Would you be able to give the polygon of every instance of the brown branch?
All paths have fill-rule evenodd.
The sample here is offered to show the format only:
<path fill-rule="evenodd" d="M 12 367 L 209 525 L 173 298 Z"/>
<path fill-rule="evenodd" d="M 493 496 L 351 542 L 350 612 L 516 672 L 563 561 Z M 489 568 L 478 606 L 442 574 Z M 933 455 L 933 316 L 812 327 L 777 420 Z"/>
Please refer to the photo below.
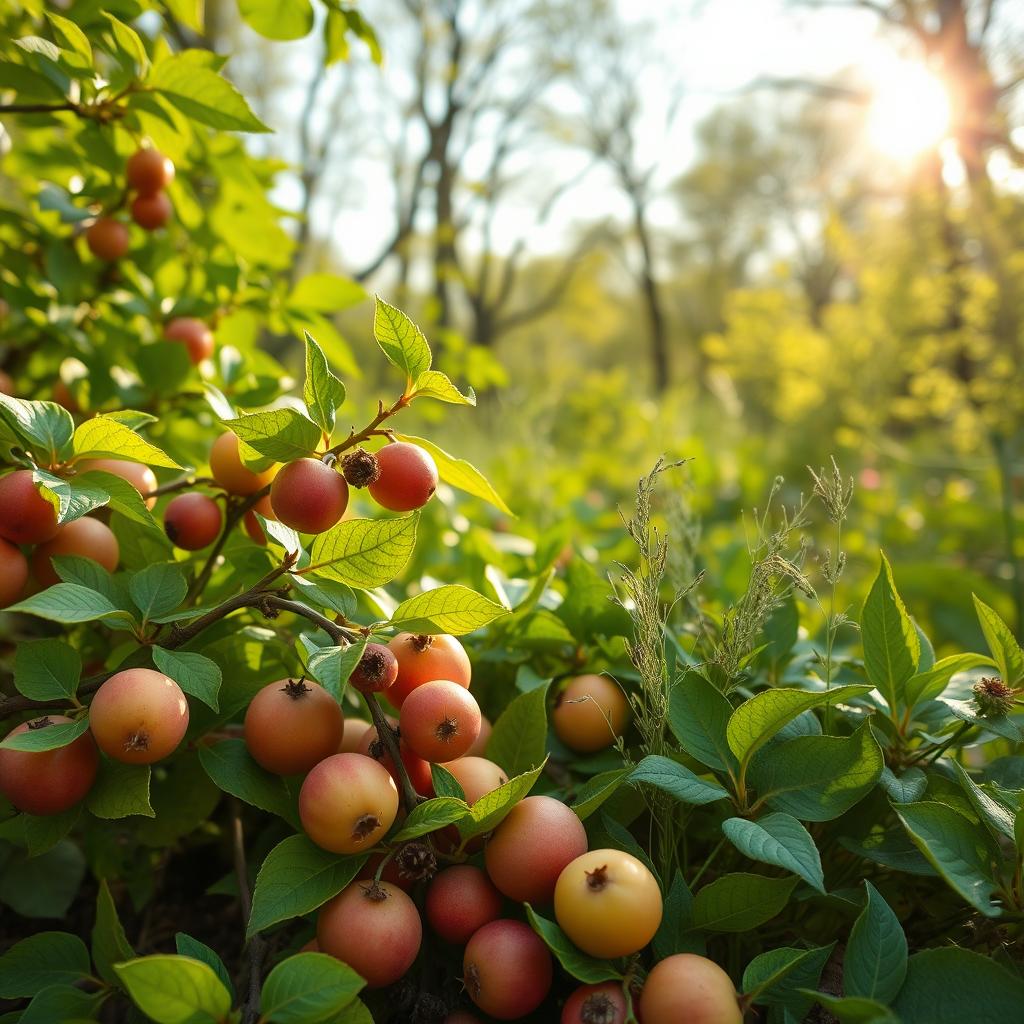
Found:
<path fill-rule="evenodd" d="M 368 425 L 358 432 L 353 429 L 345 440 L 334 446 L 326 454 L 332 454 L 336 456 L 342 452 L 352 448 L 371 437 L 382 433 L 378 429 L 383 422 L 407 406 L 411 400 L 410 396 L 403 393 L 391 407 L 384 406 L 383 400 L 378 402 L 378 413 Z"/>
<path fill-rule="evenodd" d="M 393 763 L 400 782 L 400 794 L 404 810 L 409 813 L 422 799 L 412 784 L 401 757 L 398 735 L 386 719 L 375 694 L 369 693 L 365 695 L 379 739 L 384 746 Z"/>
<path fill-rule="evenodd" d="M 198 486 L 219 486 L 212 477 L 197 477 L 191 474 L 186 475 L 164 484 L 143 495 L 143 499 L 146 500 Z"/>
<path fill-rule="evenodd" d="M 33 113 L 70 112 L 81 113 L 81 108 L 76 104 L 69 101 L 62 103 L 55 104 L 37 103 L 22 103 L 0 104 L 0 114 L 7 113 L 24 113 L 29 114 Z"/>

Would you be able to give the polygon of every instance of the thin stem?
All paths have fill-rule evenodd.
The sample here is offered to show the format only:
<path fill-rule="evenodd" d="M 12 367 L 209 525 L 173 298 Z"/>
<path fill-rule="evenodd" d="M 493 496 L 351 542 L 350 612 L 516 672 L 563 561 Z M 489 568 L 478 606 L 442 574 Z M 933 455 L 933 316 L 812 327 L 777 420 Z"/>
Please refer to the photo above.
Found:
<path fill-rule="evenodd" d="M 387 721 L 375 695 L 371 693 L 365 696 L 378 737 L 383 744 L 393 764 L 400 783 L 400 794 L 403 806 L 407 813 L 417 806 L 421 799 L 411 782 L 402 759 L 397 734 Z"/>
<path fill-rule="evenodd" d="M 232 798 L 232 833 L 235 871 L 238 883 L 240 908 L 243 920 L 243 928 L 247 929 L 252 907 L 240 804 L 237 799 Z M 242 1007 L 242 1016 L 243 1024 L 251 1024 L 258 1019 L 259 1014 L 262 965 L 266 951 L 266 944 L 260 935 L 256 932 L 248 943 L 248 991 Z"/>
<path fill-rule="evenodd" d="M 974 726 L 972 722 L 962 722 L 946 741 L 934 748 L 927 748 L 920 754 L 907 762 L 907 767 L 923 762 L 934 763 L 950 747 L 962 739 L 967 732 Z"/>
<path fill-rule="evenodd" d="M 197 477 L 190 474 L 186 475 L 159 486 L 142 497 L 146 500 L 198 486 L 218 486 L 215 480 L 211 477 Z"/>
<path fill-rule="evenodd" d="M 366 428 L 358 432 L 352 431 L 345 440 L 334 446 L 328 452 L 335 455 L 354 447 L 372 436 L 385 432 L 377 430 L 383 422 L 407 406 L 411 400 L 411 396 L 403 394 L 388 408 L 382 401 L 378 401 L 378 413 Z"/>
<path fill-rule="evenodd" d="M 67 102 L 53 104 L 39 103 L 22 103 L 0 104 L 0 114 L 9 113 L 47 113 L 68 111 L 82 114 L 82 108 L 68 100 Z"/>
<path fill-rule="evenodd" d="M 690 882 L 690 888 L 693 888 L 704 874 L 725 843 L 725 837 L 722 837 L 718 842 L 706 859 L 694 877 Z"/>

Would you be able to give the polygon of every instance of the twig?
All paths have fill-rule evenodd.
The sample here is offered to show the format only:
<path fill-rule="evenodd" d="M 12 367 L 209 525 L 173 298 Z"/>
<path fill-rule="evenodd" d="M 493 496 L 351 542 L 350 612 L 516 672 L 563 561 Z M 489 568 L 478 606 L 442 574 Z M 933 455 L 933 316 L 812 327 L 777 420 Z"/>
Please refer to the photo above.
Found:
<path fill-rule="evenodd" d="M 67 111 L 81 113 L 81 108 L 76 104 L 69 101 L 62 103 L 51 104 L 41 103 L 22 103 L 0 104 L 0 114 L 9 113 L 46 113 Z"/>
<path fill-rule="evenodd" d="M 412 784 L 401 757 L 398 735 L 388 722 L 374 693 L 370 693 L 365 695 L 377 733 L 394 765 L 395 770 L 400 782 L 400 794 L 404 810 L 408 813 L 421 802 L 421 798 Z"/>
<path fill-rule="evenodd" d="M 386 407 L 383 401 L 379 401 L 377 414 L 367 427 L 358 432 L 352 431 L 345 440 L 334 446 L 328 451 L 332 454 L 337 455 L 357 445 L 371 437 L 381 433 L 378 429 L 383 422 L 407 406 L 410 402 L 412 397 L 403 393 L 392 406 Z"/>
<path fill-rule="evenodd" d="M 218 486 L 215 480 L 211 477 L 198 477 L 191 474 L 186 475 L 164 484 L 143 495 L 144 501 L 153 498 L 198 486 Z"/>
<path fill-rule="evenodd" d="M 231 798 L 232 816 L 232 830 L 235 870 L 238 883 L 240 908 L 243 920 L 243 930 L 247 929 L 252 907 L 240 804 L 236 798 Z M 248 990 L 242 1006 L 242 1016 L 243 1024 L 254 1024 L 259 1015 L 262 964 L 266 953 L 266 944 L 260 934 L 256 932 L 248 942 L 249 971 L 248 976 Z"/>

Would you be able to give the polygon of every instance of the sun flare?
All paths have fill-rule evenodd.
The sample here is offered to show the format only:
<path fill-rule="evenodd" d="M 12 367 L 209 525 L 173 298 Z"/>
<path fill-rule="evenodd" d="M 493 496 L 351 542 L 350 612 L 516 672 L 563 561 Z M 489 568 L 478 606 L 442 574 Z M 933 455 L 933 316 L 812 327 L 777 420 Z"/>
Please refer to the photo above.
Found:
<path fill-rule="evenodd" d="M 891 59 L 870 69 L 873 95 L 868 116 L 868 135 L 872 143 L 880 152 L 897 159 L 906 160 L 938 147 L 949 131 L 951 114 L 949 94 L 942 80 L 921 63 L 895 59 Z"/>

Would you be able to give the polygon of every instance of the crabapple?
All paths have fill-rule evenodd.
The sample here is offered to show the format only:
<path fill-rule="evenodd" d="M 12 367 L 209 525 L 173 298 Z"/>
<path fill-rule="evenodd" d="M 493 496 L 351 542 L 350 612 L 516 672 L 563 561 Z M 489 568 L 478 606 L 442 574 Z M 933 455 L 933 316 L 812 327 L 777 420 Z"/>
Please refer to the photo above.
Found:
<path fill-rule="evenodd" d="M 174 178 L 175 169 L 171 160 L 153 148 L 144 148 L 136 151 L 126 162 L 125 175 L 128 186 L 142 196 L 151 196 L 166 188 Z"/>
<path fill-rule="evenodd" d="M 670 956 L 656 964 L 649 974 L 642 990 L 639 1003 L 644 1024 L 672 1024 L 684 1020 L 689 1024 L 742 1024 L 743 1014 L 740 1009 L 733 984 L 727 973 L 711 960 L 695 954 L 682 953 Z"/>
<path fill-rule="evenodd" d="M 428 796 L 433 794 L 433 788 L 430 764 L 412 752 L 401 738 L 399 744 L 400 757 L 413 787 L 420 795 Z M 378 735 L 377 728 L 371 726 L 364 733 L 357 747 L 357 752 L 376 761 L 386 769 L 397 785 L 399 781 L 392 758 Z"/>
<path fill-rule="evenodd" d="M 301 458 L 285 465 L 275 477 L 270 491 L 271 505 L 278 520 L 301 533 L 318 534 L 330 529 L 342 518 L 349 500 L 348 486 L 343 476 L 332 467 L 316 458 Z"/>
<path fill-rule="evenodd" d="M 35 544 L 50 540 L 56 535 L 58 528 L 57 517 L 54 508 L 42 495 L 34 482 L 33 470 L 15 470 L 0 479 L 0 537 L 16 544 Z"/>
<path fill-rule="evenodd" d="M 465 944 L 482 925 L 499 918 L 502 906 L 502 896 L 483 871 L 471 865 L 460 864 L 445 869 L 434 877 L 427 890 L 424 908 L 427 920 L 434 931 L 443 939 L 454 944 Z"/>
<path fill-rule="evenodd" d="M 18 547 L 0 538 L 0 608 L 6 607 L 16 602 L 20 597 L 28 580 L 28 563 L 25 557 Z"/>
<path fill-rule="evenodd" d="M 529 926 L 517 920 L 499 919 L 484 925 L 470 939 L 465 950 L 463 964 L 463 980 L 470 998 L 484 1012 L 500 1020 L 510 1020 L 522 1017 L 536 1010 L 546 996 L 551 986 L 553 971 L 551 956 L 545 944 Z"/>
<path fill-rule="evenodd" d="M 31 567 L 33 576 L 42 587 L 49 587 L 61 581 L 51 561 L 55 556 L 70 555 L 88 558 L 96 562 L 109 572 L 116 570 L 120 557 L 119 543 L 109 527 L 95 518 L 83 517 L 60 526 L 52 539 L 37 546 L 32 556 Z"/>
<path fill-rule="evenodd" d="M 446 634 L 431 635 L 404 633 L 398 633 L 390 640 L 388 645 L 398 660 L 398 677 L 386 695 L 389 701 L 398 709 L 412 690 L 426 682 L 441 680 L 452 681 L 468 689 L 471 681 L 471 665 L 466 651 L 458 639 Z"/>
<path fill-rule="evenodd" d="M 485 758 L 473 756 L 464 756 L 443 766 L 458 781 L 463 790 L 468 803 L 473 804 L 483 796 L 508 782 L 508 777 L 500 766 Z"/>
<path fill-rule="evenodd" d="M 173 212 L 172 204 L 164 192 L 158 192 L 150 196 L 140 195 L 135 197 L 130 204 L 131 215 L 136 224 L 145 230 L 152 231 L 164 227 L 171 219 Z"/>
<path fill-rule="evenodd" d="M 390 827 L 398 813 L 398 792 L 394 781 L 385 769 L 371 758 L 355 753 L 341 753 L 327 757 L 312 768 L 304 781 L 299 794 L 299 815 L 304 828 L 311 840 L 322 848 L 335 853 L 356 853 L 371 849 Z"/>
<path fill-rule="evenodd" d="M 370 988 L 382 987 L 398 980 L 408 971 L 418 954 L 422 939 L 422 925 L 419 914 L 412 900 L 403 890 L 388 882 L 356 881 L 345 888 L 321 909 L 317 923 L 317 940 L 321 951 L 335 957 L 350 966 L 365 979 Z"/>
<path fill-rule="evenodd" d="M 616 684 L 606 677 L 590 674 L 572 678 L 558 695 L 551 718 L 555 733 L 565 746 L 578 753 L 592 753 L 609 747 L 624 732 L 629 716 L 629 707 L 625 696 Z"/>
<path fill-rule="evenodd" d="M 481 726 L 480 731 L 476 739 L 467 752 L 467 755 L 483 757 L 486 752 L 486 747 L 493 729 L 492 723 L 485 715 L 481 714 Z"/>
<path fill-rule="evenodd" d="M 96 777 L 99 760 L 95 742 L 87 731 L 65 746 L 45 751 L 31 751 L 0 749 L 0 791 L 19 810 L 35 815 L 51 815 L 61 813 L 78 803 L 88 793 Z M 52 715 L 19 724 L 5 738 L 61 724 L 70 724 L 72 719 L 59 715 Z"/>
<path fill-rule="evenodd" d="M 353 687 L 363 693 L 377 692 L 388 689 L 395 681 L 398 671 L 398 661 L 391 649 L 384 645 L 372 642 L 367 644 L 359 662 L 348 680 Z"/>
<path fill-rule="evenodd" d="M 250 702 L 244 721 L 244 738 L 250 754 L 266 770 L 283 776 L 308 772 L 315 764 L 338 751 L 344 731 L 344 716 L 336 700 L 321 686 L 308 684 L 302 679 L 296 680 L 286 679 L 271 683 L 261 689 Z"/>
<path fill-rule="evenodd" d="M 118 220 L 106 216 L 97 218 L 85 233 L 86 243 L 91 252 L 99 259 L 105 262 L 115 262 L 124 256 L 129 247 L 130 237 L 128 228 Z"/>
<path fill-rule="evenodd" d="M 339 753 L 351 753 L 358 752 L 359 745 L 366 733 L 372 726 L 364 720 L 345 717 L 343 735 L 337 751 Z"/>
<path fill-rule="evenodd" d="M 260 472 L 249 469 L 241 460 L 238 437 L 230 431 L 219 436 L 212 446 L 209 458 L 212 476 L 219 486 L 231 494 L 241 496 L 250 496 L 266 487 L 274 478 L 278 468 L 276 464 Z"/>
<path fill-rule="evenodd" d="M 557 880 L 554 895 L 555 917 L 560 927 L 579 948 L 592 956 L 608 959 L 631 955 L 648 944 L 660 926 L 663 910 L 662 896 L 657 881 L 647 867 L 632 855 L 614 849 L 602 849 L 583 854 L 565 867 Z"/>
<path fill-rule="evenodd" d="M 251 540 L 262 546 L 266 546 L 267 541 L 267 537 L 257 517 L 253 511 L 249 509 L 243 518 L 243 528 Z"/>
<path fill-rule="evenodd" d="M 368 484 L 368 490 L 372 498 L 384 508 L 393 511 L 412 511 L 425 505 L 435 492 L 438 481 L 438 471 L 433 458 L 421 447 L 405 442 L 396 442 L 387 445 L 376 453 L 379 472 L 376 480 Z"/>
<path fill-rule="evenodd" d="M 518 802 L 496 829 L 485 847 L 485 860 L 487 871 L 497 888 L 508 897 L 517 901 L 538 904 L 551 902 L 560 873 L 568 864 L 586 852 L 588 843 L 585 828 L 577 815 L 559 800 L 546 796 L 531 796 Z"/>
<path fill-rule="evenodd" d="M 165 532 L 175 546 L 187 551 L 198 551 L 213 543 L 220 534 L 224 519 L 220 507 L 212 498 L 195 491 L 174 497 L 166 507 L 164 514 Z"/>
<path fill-rule="evenodd" d="M 598 984 L 582 985 L 569 996 L 563 1008 L 560 1024 L 625 1024 L 628 1013 L 627 1002 L 620 982 L 609 981 Z"/>
<path fill-rule="evenodd" d="M 437 680 L 418 687 L 403 701 L 399 722 L 404 741 L 414 753 L 428 761 L 442 763 L 454 760 L 465 754 L 480 733 L 480 709 L 475 699 L 468 690 L 454 682 Z"/>
<path fill-rule="evenodd" d="M 80 469 L 84 472 L 93 471 L 105 472 L 123 479 L 129 483 L 144 497 L 147 509 L 151 509 L 155 506 L 157 501 L 156 497 L 145 498 L 155 490 L 158 484 L 155 474 L 149 467 L 139 463 L 118 459 L 106 458 L 90 460 L 82 464 Z"/>
<path fill-rule="evenodd" d="M 214 349 L 214 336 L 209 327 L 200 319 L 191 317 L 179 317 L 171 320 L 165 327 L 163 332 L 165 340 L 177 342 L 184 344 L 191 362 L 197 365 L 212 356 Z"/>
<path fill-rule="evenodd" d="M 101 750 L 115 760 L 131 764 L 151 764 L 171 754 L 178 746 L 185 734 L 189 720 L 188 702 L 175 680 L 159 672 L 142 667 L 117 672 L 101 685 L 92 700 L 89 718 L 91 731 Z"/>

